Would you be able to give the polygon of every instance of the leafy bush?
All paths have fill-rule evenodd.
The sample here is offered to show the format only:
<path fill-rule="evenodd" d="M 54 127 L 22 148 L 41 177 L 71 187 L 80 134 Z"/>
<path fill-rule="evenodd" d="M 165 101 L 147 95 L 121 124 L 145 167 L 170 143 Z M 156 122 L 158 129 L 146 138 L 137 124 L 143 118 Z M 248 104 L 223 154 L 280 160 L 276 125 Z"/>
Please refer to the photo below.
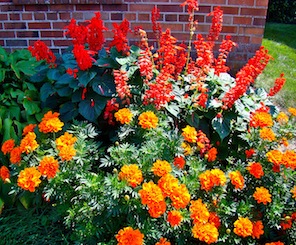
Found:
<path fill-rule="evenodd" d="M 282 23 L 291 24 L 295 24 L 296 22 L 296 2 L 292 0 L 270 0 L 269 2 L 267 16 L 267 21 L 270 22 Z"/>

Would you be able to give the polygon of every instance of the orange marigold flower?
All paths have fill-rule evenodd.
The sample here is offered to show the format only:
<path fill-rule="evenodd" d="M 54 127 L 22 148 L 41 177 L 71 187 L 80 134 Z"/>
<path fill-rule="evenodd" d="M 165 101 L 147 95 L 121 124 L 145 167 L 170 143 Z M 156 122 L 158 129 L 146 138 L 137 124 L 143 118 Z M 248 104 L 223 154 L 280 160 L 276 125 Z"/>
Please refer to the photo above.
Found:
<path fill-rule="evenodd" d="M 291 115 L 296 116 L 296 108 L 290 107 L 289 106 L 288 111 Z"/>
<path fill-rule="evenodd" d="M 16 164 L 20 163 L 21 159 L 21 157 L 22 151 L 20 147 L 15 147 L 15 149 L 14 147 L 10 153 L 10 161 L 12 164 Z"/>
<path fill-rule="evenodd" d="M 123 109 L 119 109 L 114 115 L 115 119 L 121 123 L 122 124 L 129 124 L 131 122 L 133 115 L 131 111 L 129 110 L 131 109 L 125 108 L 121 108 Z"/>
<path fill-rule="evenodd" d="M 40 177 L 41 177 L 41 173 L 34 167 L 28 167 L 21 171 L 18 177 L 17 182 L 18 186 L 25 190 L 27 190 L 31 192 L 34 192 L 36 187 L 38 187 L 41 182 Z"/>
<path fill-rule="evenodd" d="M 216 160 L 218 152 L 216 148 L 214 147 L 213 147 L 207 152 L 206 157 L 208 162 L 212 162 Z"/>
<path fill-rule="evenodd" d="M 214 169 L 210 170 L 207 170 L 199 175 L 199 179 L 201 184 L 201 189 L 203 189 L 207 191 L 211 191 L 213 187 L 218 186 L 222 186 L 226 184 L 226 177 L 223 171 L 219 169 Z"/>
<path fill-rule="evenodd" d="M 215 225 L 211 223 L 199 224 L 198 223 L 193 226 L 192 231 L 193 237 L 198 239 L 208 244 L 210 244 L 215 243 L 218 239 L 219 234 L 218 230 L 215 226 Z"/>
<path fill-rule="evenodd" d="M 158 242 L 154 245 L 171 245 L 171 244 L 169 241 L 168 242 L 166 238 L 160 238 L 159 242 Z"/>
<path fill-rule="evenodd" d="M 217 229 L 220 227 L 221 223 L 219 216 L 218 217 L 217 213 L 213 212 L 210 212 L 210 214 L 208 222 L 214 224 Z"/>
<path fill-rule="evenodd" d="M 64 126 L 64 123 L 60 121 L 59 117 L 59 113 L 55 112 L 53 114 L 51 110 L 44 115 L 44 116 L 38 126 L 40 131 L 41 132 L 45 133 L 56 132 L 61 131 L 63 126 Z"/>
<path fill-rule="evenodd" d="M 182 131 L 182 135 L 184 138 L 184 140 L 190 143 L 195 143 L 197 139 L 197 132 L 195 128 L 191 126 L 187 125 L 186 127 L 182 129 L 183 133 Z"/>
<path fill-rule="evenodd" d="M 154 175 L 161 177 L 171 172 L 172 171 L 172 167 L 171 167 L 170 163 L 164 160 L 156 160 L 156 163 L 155 161 L 151 170 L 153 171 Z"/>
<path fill-rule="evenodd" d="M 268 202 L 269 204 L 272 200 L 271 199 L 271 193 L 270 195 L 269 190 L 263 187 L 256 187 L 256 190 L 253 195 L 254 199 L 258 202 L 256 203 L 263 203 L 265 206 Z"/>
<path fill-rule="evenodd" d="M 287 114 L 283 112 L 280 112 L 277 116 L 276 120 L 281 124 L 286 124 L 289 120 L 289 118 Z"/>
<path fill-rule="evenodd" d="M 167 220 L 170 224 L 172 227 L 180 225 L 181 221 L 182 223 L 183 218 L 182 213 L 181 215 L 180 211 L 177 210 L 173 210 L 168 212 Z"/>
<path fill-rule="evenodd" d="M 275 134 L 271 128 L 265 127 L 261 129 L 260 128 L 259 134 L 261 139 L 272 142 L 272 140 L 273 142 L 276 138 Z"/>
<path fill-rule="evenodd" d="M 251 158 L 255 153 L 255 151 L 252 147 L 251 149 L 245 150 L 246 158 Z"/>
<path fill-rule="evenodd" d="M 25 126 L 23 130 L 22 135 L 24 136 L 30 132 L 34 132 L 34 130 L 36 126 L 36 124 L 30 124 L 26 126 Z"/>
<path fill-rule="evenodd" d="M 292 150 L 287 150 L 283 155 L 283 164 L 285 167 L 290 168 L 293 170 L 295 170 L 296 168 L 296 152 Z"/>
<path fill-rule="evenodd" d="M 161 177 L 158 181 L 158 185 L 160 188 L 164 196 L 164 197 L 168 197 L 173 195 L 174 189 L 176 189 L 179 183 L 178 184 L 178 179 L 172 175 L 171 174 L 167 174 L 167 175 Z"/>
<path fill-rule="evenodd" d="M 250 122 L 250 126 L 253 127 L 257 128 L 258 127 L 262 128 L 265 127 L 271 127 L 273 125 L 273 121 L 271 115 L 267 112 L 263 111 L 259 111 L 252 114 Z"/>
<path fill-rule="evenodd" d="M 53 178 L 54 178 L 56 174 L 59 170 L 59 165 L 58 160 L 54 159 L 54 157 L 52 156 L 47 156 L 43 157 L 39 164 L 38 169 L 42 175 L 46 176 L 48 179 Z"/>
<path fill-rule="evenodd" d="M 244 238 L 252 235 L 253 233 L 253 225 L 251 221 L 247 218 L 239 217 L 234 223 L 234 233 L 239 236 L 244 237 Z"/>
<path fill-rule="evenodd" d="M 295 185 L 291 191 L 292 195 L 292 196 L 295 200 L 296 198 L 296 187 Z"/>
<path fill-rule="evenodd" d="M 5 166 L 1 166 L 0 171 L 0 177 L 4 183 L 8 182 L 9 178 L 10 178 L 10 173 L 9 169 Z"/>
<path fill-rule="evenodd" d="M 264 173 L 263 168 L 261 164 L 257 162 L 252 162 L 252 164 L 251 162 L 247 168 L 246 169 L 250 172 L 251 176 L 252 174 L 255 178 L 260 179 L 263 175 L 264 177 Z"/>
<path fill-rule="evenodd" d="M 151 181 L 142 185 L 142 189 L 139 192 L 139 196 L 140 194 L 142 204 L 148 206 L 148 211 L 151 217 L 156 218 L 160 217 L 165 211 L 166 209 L 166 204 L 161 190 L 156 184 Z"/>
<path fill-rule="evenodd" d="M 277 242 L 265 243 L 265 245 L 286 245 L 282 242 L 278 241 Z"/>
<path fill-rule="evenodd" d="M 36 134 L 33 132 L 28 132 L 21 141 L 20 144 L 20 148 L 23 153 L 27 153 L 27 154 L 33 151 L 37 148 L 39 147 L 39 146 L 36 140 Z"/>
<path fill-rule="evenodd" d="M 253 239 L 257 238 L 257 239 L 261 238 L 259 237 L 264 234 L 264 227 L 262 221 L 255 221 L 257 222 L 253 222 L 253 228 L 252 235 Z"/>
<path fill-rule="evenodd" d="M 72 148 L 77 140 L 77 138 L 71 134 L 67 132 L 64 133 L 64 134 L 57 138 L 55 142 L 56 144 L 57 149 L 60 150 L 65 146 L 72 146 Z"/>
<path fill-rule="evenodd" d="M 62 161 L 68 161 L 72 160 L 72 158 L 76 155 L 76 151 L 73 146 L 66 146 L 62 147 L 59 151 L 58 155 L 59 155 Z"/>
<path fill-rule="evenodd" d="M 233 171 L 229 173 L 229 175 L 232 185 L 236 186 L 235 187 L 235 189 L 243 189 L 244 185 L 244 179 L 240 172 L 238 171 Z"/>
<path fill-rule="evenodd" d="M 281 151 L 277 150 L 272 150 L 268 152 L 267 151 L 266 156 L 268 161 L 275 164 L 276 165 L 280 165 L 282 163 L 283 157 L 283 153 Z"/>
<path fill-rule="evenodd" d="M 292 218 L 290 217 L 288 217 L 286 216 L 284 221 L 280 222 L 280 225 L 283 230 L 286 230 L 291 228 L 293 224 L 292 222 Z"/>
<path fill-rule="evenodd" d="M 147 112 L 143 112 L 138 118 L 139 122 L 139 124 L 143 129 L 147 129 L 156 128 L 158 124 L 158 118 L 155 114 L 154 112 L 150 111 L 145 111 Z"/>
<path fill-rule="evenodd" d="M 187 188 L 185 184 L 180 184 L 182 185 L 174 186 L 173 191 L 173 193 L 169 196 L 172 202 L 172 206 L 177 209 L 184 208 L 189 204 L 191 197 Z"/>
<path fill-rule="evenodd" d="M 185 159 L 181 156 L 177 156 L 179 157 L 175 157 L 174 160 L 173 164 L 178 167 L 178 168 L 183 169 L 186 163 Z"/>
<path fill-rule="evenodd" d="M 2 145 L 1 150 L 2 151 L 5 156 L 6 154 L 11 152 L 15 146 L 15 142 L 14 139 L 8 139 L 10 140 L 6 140 Z"/>
<path fill-rule="evenodd" d="M 130 186 L 135 187 L 141 184 L 143 180 L 142 172 L 136 164 L 131 164 L 129 165 L 124 165 L 121 169 L 119 175 L 118 175 L 120 180 L 126 180 Z"/>
<path fill-rule="evenodd" d="M 193 223 L 196 224 L 204 224 L 208 222 L 210 216 L 210 212 L 208 210 L 206 206 L 202 201 L 203 200 L 199 199 L 197 200 L 192 200 L 191 203 L 189 210 L 190 212 L 190 216 L 193 220 Z"/>
<path fill-rule="evenodd" d="M 139 229 L 134 230 L 132 227 L 126 227 L 120 230 L 119 231 L 115 237 L 118 243 L 116 244 L 119 245 L 143 245 L 144 243 L 144 236 L 140 231 Z"/>

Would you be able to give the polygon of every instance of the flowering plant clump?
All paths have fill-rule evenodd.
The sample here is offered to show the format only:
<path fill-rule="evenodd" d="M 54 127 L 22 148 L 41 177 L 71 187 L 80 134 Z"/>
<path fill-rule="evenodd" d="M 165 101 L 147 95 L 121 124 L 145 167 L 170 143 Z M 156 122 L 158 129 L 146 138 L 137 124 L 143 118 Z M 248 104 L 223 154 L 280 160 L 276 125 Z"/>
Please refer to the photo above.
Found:
<path fill-rule="evenodd" d="M 52 110 L 45 114 L 39 125 L 29 129 L 18 145 L 14 140 L 6 140 L 0 149 L 10 160 L 10 164 L 2 167 L 0 172 L 3 185 L 12 184 L 15 191 L 42 192 L 45 198 L 58 207 L 64 218 L 64 224 L 73 231 L 73 240 L 88 244 L 190 244 L 289 244 L 296 239 L 296 185 L 295 170 L 296 166 L 295 135 L 296 108 L 291 108 L 282 113 L 272 102 L 272 96 L 279 92 L 285 81 L 282 73 L 269 92 L 253 86 L 257 77 L 263 70 L 271 58 L 262 46 L 235 77 L 229 76 L 226 58 L 236 45 L 228 35 L 221 43 L 218 56 L 214 57 L 214 47 L 222 28 L 223 12 L 218 6 L 210 13 L 213 22 L 207 37 L 198 34 L 194 40 L 197 25 L 193 14 L 198 10 L 198 2 L 187 0 L 182 5 L 188 9 L 190 34 L 188 46 L 179 45 L 168 29 L 163 31 L 157 21 L 160 15 L 157 7 L 152 10 L 153 30 L 160 46 L 155 51 L 150 47 L 146 32 L 139 28 L 133 32 L 139 36 L 139 45 L 128 47 L 127 33 L 131 32 L 127 19 L 119 25 L 114 25 L 114 38 L 109 47 L 104 48 L 103 32 L 107 31 L 98 13 L 85 25 L 77 25 L 75 19 L 65 28 L 73 41 L 73 47 L 70 52 L 56 58 L 44 45 L 35 45 L 29 49 L 36 58 L 45 60 L 37 75 L 32 77 L 33 82 L 43 83 L 41 90 L 41 99 L 46 106 L 52 106 Z M 77 125 L 76 119 L 87 120 L 93 124 L 82 122 Z M 46 140 L 48 148 L 38 141 L 39 138 Z M 189 56 L 194 48 L 197 58 Z M 54 137 L 40 138 L 37 133 Z M 71 127 L 62 134 L 63 127 Z M 10 181 L 12 175 L 17 181 Z"/>

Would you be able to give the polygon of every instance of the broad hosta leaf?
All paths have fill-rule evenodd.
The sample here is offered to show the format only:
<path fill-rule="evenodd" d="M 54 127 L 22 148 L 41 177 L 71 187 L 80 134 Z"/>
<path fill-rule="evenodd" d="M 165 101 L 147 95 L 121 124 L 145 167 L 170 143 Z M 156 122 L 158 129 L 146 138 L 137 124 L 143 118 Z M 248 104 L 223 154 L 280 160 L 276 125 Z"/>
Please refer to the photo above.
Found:
<path fill-rule="evenodd" d="M 84 87 L 88 87 L 87 86 L 90 82 L 97 74 L 97 72 L 93 71 L 87 71 L 89 72 L 84 72 L 78 75 L 78 77 L 79 83 L 81 83 Z"/>
<path fill-rule="evenodd" d="M 214 117 L 212 121 L 212 125 L 214 129 L 219 135 L 221 139 L 221 141 L 230 134 L 230 118 L 223 117 L 217 118 L 219 117 Z"/>
<path fill-rule="evenodd" d="M 93 90 L 98 94 L 102 96 L 109 97 L 111 97 L 113 93 L 114 94 L 116 90 L 114 81 L 112 76 L 108 74 L 106 74 L 101 77 L 96 78 L 92 85 Z"/>
<path fill-rule="evenodd" d="M 38 64 L 36 61 L 31 60 L 31 61 L 26 60 L 22 60 L 18 62 L 17 61 L 16 66 L 19 70 L 20 71 L 29 76 L 31 76 L 35 74 L 36 72 L 36 70 L 35 70 Z"/>
<path fill-rule="evenodd" d="M 191 113 L 193 114 L 187 116 L 186 121 L 188 124 L 196 128 L 200 128 L 199 127 L 200 122 L 198 114 L 194 112 L 195 113 Z"/>
<path fill-rule="evenodd" d="M 60 70 L 54 69 L 49 69 L 47 73 L 47 76 L 49 80 L 57 80 L 59 79 L 61 75 L 59 71 Z"/>
<path fill-rule="evenodd" d="M 60 117 L 63 122 L 67 122 L 73 120 L 78 114 L 77 108 L 76 108 L 75 104 L 71 102 L 66 102 L 68 103 L 63 104 L 60 109 Z"/>
<path fill-rule="evenodd" d="M 39 102 L 34 101 L 27 98 L 25 98 L 23 102 L 23 105 L 26 111 L 26 113 L 28 113 L 30 115 L 36 114 L 36 113 L 40 112 L 40 107 Z"/>
<path fill-rule="evenodd" d="M 53 94 L 55 93 L 55 89 L 53 87 L 50 83 L 47 83 L 43 84 L 40 90 L 40 93 L 41 101 L 44 102 L 46 101 L 48 97 L 49 97 Z"/>
<path fill-rule="evenodd" d="M 48 66 L 40 66 L 36 68 L 36 70 L 37 74 L 36 72 L 33 76 L 30 76 L 30 81 L 34 83 L 42 82 L 46 78 L 48 70 L 49 69 Z"/>

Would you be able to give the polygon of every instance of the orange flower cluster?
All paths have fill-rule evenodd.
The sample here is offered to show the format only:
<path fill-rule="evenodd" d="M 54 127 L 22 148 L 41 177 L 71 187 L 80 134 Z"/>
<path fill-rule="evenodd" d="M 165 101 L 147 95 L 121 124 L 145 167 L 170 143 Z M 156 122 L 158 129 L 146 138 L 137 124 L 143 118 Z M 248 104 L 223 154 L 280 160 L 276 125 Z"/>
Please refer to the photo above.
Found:
<path fill-rule="evenodd" d="M 58 138 L 55 140 L 56 146 L 59 152 L 59 156 L 61 157 L 62 161 L 70 161 L 76 154 L 76 150 L 74 149 L 74 145 L 77 140 L 78 139 L 71 134 L 67 132 L 66 132 Z"/>
<path fill-rule="evenodd" d="M 10 153 L 10 161 L 12 164 L 16 164 L 20 163 L 21 159 L 21 157 L 22 151 L 20 147 L 14 147 Z"/>
<path fill-rule="evenodd" d="M 27 190 L 31 192 L 34 192 L 36 187 L 38 187 L 41 182 L 40 177 L 41 177 L 41 173 L 34 167 L 28 167 L 21 171 L 20 172 L 19 177 L 18 175 L 17 183 L 22 189 Z"/>
<path fill-rule="evenodd" d="M 174 160 L 173 164 L 178 167 L 178 168 L 183 169 L 186 163 L 185 159 L 181 156 L 177 156 L 179 157 L 175 157 Z"/>
<path fill-rule="evenodd" d="M 286 167 L 287 168 L 296 169 L 296 152 L 292 150 L 288 150 L 284 152 L 284 153 L 279 150 L 272 150 L 268 152 L 267 151 L 266 156 L 268 161 L 272 163 L 277 167 L 279 168 L 280 165 L 282 165 Z"/>
<path fill-rule="evenodd" d="M 264 173 L 263 168 L 261 164 L 257 162 L 253 162 L 251 163 L 250 163 L 248 167 L 245 168 L 250 172 L 251 176 L 252 174 L 255 178 L 260 179 L 263 175 L 264 177 Z"/>
<path fill-rule="evenodd" d="M 278 241 L 277 242 L 265 243 L 265 245 L 286 245 L 282 242 Z"/>
<path fill-rule="evenodd" d="M 246 158 L 251 158 L 255 153 L 255 151 L 252 147 L 251 149 L 245 150 Z"/>
<path fill-rule="evenodd" d="M 119 110 L 114 114 L 115 119 L 122 124 L 129 124 L 131 122 L 133 115 L 131 111 L 129 111 L 131 110 L 127 108 L 123 108 Z"/>
<path fill-rule="evenodd" d="M 48 179 L 53 178 L 54 178 L 56 174 L 59 170 L 59 164 L 57 160 L 52 156 L 47 156 L 43 157 L 39 164 L 38 169 L 42 175 L 46 176 Z"/>
<path fill-rule="evenodd" d="M 199 180 L 201 185 L 201 189 L 208 191 L 211 191 L 213 187 L 218 186 L 222 186 L 226 184 L 226 177 L 223 171 L 219 169 L 213 169 L 211 170 L 207 170 L 199 175 Z"/>
<path fill-rule="evenodd" d="M 235 189 L 243 189 L 244 185 L 244 179 L 240 172 L 238 171 L 233 171 L 229 173 L 229 177 L 231 181 L 232 185 L 236 186 L 235 187 Z"/>
<path fill-rule="evenodd" d="M 155 113 L 151 111 L 148 111 L 141 113 L 139 117 L 138 116 L 139 124 L 143 129 L 147 129 L 156 128 L 158 124 L 158 118 L 155 114 Z"/>
<path fill-rule="evenodd" d="M 8 139 L 10 140 L 6 140 L 2 145 L 1 150 L 3 153 L 5 155 L 9 153 L 11 153 L 11 152 L 14 148 L 15 147 L 15 143 L 14 139 Z"/>
<path fill-rule="evenodd" d="M 180 211 L 176 210 L 173 210 L 168 212 L 167 220 L 170 224 L 172 227 L 180 225 L 181 221 L 182 223 L 183 217 Z"/>
<path fill-rule="evenodd" d="M 264 227 L 262 221 L 257 221 L 253 223 L 253 227 L 252 234 L 253 239 L 257 238 L 257 239 L 261 238 L 259 237 L 264 234 Z"/>
<path fill-rule="evenodd" d="M 253 223 L 247 218 L 239 217 L 234 223 L 234 232 L 236 235 L 246 238 L 244 237 L 252 236 L 253 232 Z"/>
<path fill-rule="evenodd" d="M 10 173 L 9 169 L 5 166 L 1 166 L 0 171 L 0 177 L 4 183 L 8 182 L 10 177 Z"/>
<path fill-rule="evenodd" d="M 142 185 L 142 189 L 139 192 L 139 196 L 140 194 L 142 204 L 148 206 L 148 211 L 151 217 L 156 218 L 160 217 L 166 210 L 166 205 L 162 191 L 159 186 L 154 183 L 151 181 Z"/>
<path fill-rule="evenodd" d="M 271 116 L 268 112 L 262 111 L 258 111 L 253 114 L 252 115 L 250 121 L 250 126 L 253 127 L 257 128 L 258 127 L 262 128 L 265 127 L 269 127 L 273 126 L 273 121 Z"/>
<path fill-rule="evenodd" d="M 172 202 L 172 206 L 177 209 L 184 208 L 189 204 L 190 200 L 190 196 L 189 192 L 187 188 L 184 184 L 179 184 L 179 182 L 177 178 L 170 174 L 167 174 L 160 178 L 158 182 L 158 185 L 162 191 L 164 197 L 168 197 L 170 198 Z"/>
<path fill-rule="evenodd" d="M 172 171 L 172 167 L 171 167 L 170 163 L 164 160 L 156 160 L 156 161 L 153 165 L 152 169 L 151 170 L 153 171 L 154 175 L 161 177 L 171 172 Z"/>
<path fill-rule="evenodd" d="M 36 140 L 36 134 L 33 132 L 28 132 L 21 141 L 20 144 L 20 148 L 22 152 L 23 153 L 27 153 L 27 154 L 35 150 L 39 146 Z"/>
<path fill-rule="evenodd" d="M 286 124 L 289 120 L 289 118 L 287 114 L 283 112 L 280 112 L 277 116 L 276 120 L 281 124 Z"/>
<path fill-rule="evenodd" d="M 187 125 L 186 127 L 181 130 L 183 131 L 182 136 L 183 136 L 185 141 L 192 143 L 195 143 L 197 139 L 197 132 L 195 128 L 191 126 Z"/>
<path fill-rule="evenodd" d="M 144 243 L 144 236 L 140 231 L 139 229 L 134 230 L 132 227 L 126 227 L 120 230 L 119 231 L 115 237 L 117 241 L 117 245 L 143 245 Z"/>
<path fill-rule="evenodd" d="M 30 132 L 34 132 L 34 130 L 37 125 L 35 124 L 28 124 L 28 125 L 24 127 L 22 134 L 24 136 L 28 134 Z"/>
<path fill-rule="evenodd" d="M 171 245 L 171 244 L 169 241 L 168 242 L 166 238 L 160 238 L 159 242 L 158 242 L 154 245 Z"/>
<path fill-rule="evenodd" d="M 272 129 L 267 127 L 263 127 L 265 128 L 260 129 L 259 134 L 261 139 L 272 142 L 273 141 L 275 141 L 276 137 L 276 136 Z"/>
<path fill-rule="evenodd" d="M 210 213 L 208 209 L 201 199 L 197 199 L 199 200 L 193 200 L 190 202 L 190 206 L 189 210 L 190 212 L 190 216 L 193 221 L 193 224 L 204 224 L 208 222 L 210 215 Z"/>
<path fill-rule="evenodd" d="M 134 188 L 142 183 L 143 179 L 142 172 L 136 164 L 131 164 L 129 165 L 125 165 L 122 167 L 118 176 L 120 180 L 126 180 L 130 186 L 134 187 Z"/>
<path fill-rule="evenodd" d="M 291 115 L 296 116 L 296 108 L 290 107 L 289 106 L 288 111 Z"/>
<path fill-rule="evenodd" d="M 270 195 L 269 190 L 263 187 L 256 187 L 256 190 L 253 195 L 254 199 L 258 202 L 256 203 L 263 203 L 265 206 L 268 202 L 269 204 L 272 200 L 271 199 L 271 193 Z"/>
<path fill-rule="evenodd" d="M 207 223 L 205 224 L 195 224 L 192 229 L 192 231 L 193 237 L 198 239 L 208 244 L 210 244 L 215 243 L 218 239 L 219 234 L 218 230 L 213 223 Z"/>
<path fill-rule="evenodd" d="M 216 160 L 218 152 L 216 148 L 214 147 L 212 147 L 207 153 L 205 156 L 206 157 L 208 162 L 212 162 Z"/>
<path fill-rule="evenodd" d="M 59 113 L 56 112 L 52 113 L 52 111 L 50 111 L 46 113 L 42 119 L 42 120 L 38 126 L 40 131 L 40 132 L 47 133 L 56 132 L 61 131 L 63 126 L 64 126 L 64 123 L 60 121 L 59 117 Z"/>

